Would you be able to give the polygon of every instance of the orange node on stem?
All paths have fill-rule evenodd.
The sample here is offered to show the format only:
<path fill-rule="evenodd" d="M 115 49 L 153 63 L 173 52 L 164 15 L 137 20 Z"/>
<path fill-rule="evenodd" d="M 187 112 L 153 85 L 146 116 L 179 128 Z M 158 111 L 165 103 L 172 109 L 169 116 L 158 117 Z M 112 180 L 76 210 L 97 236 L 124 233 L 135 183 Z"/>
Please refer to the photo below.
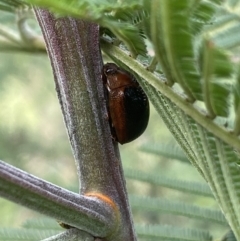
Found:
<path fill-rule="evenodd" d="M 90 192 L 83 195 L 90 197 L 95 197 L 101 200 L 109 205 L 115 210 L 117 211 L 118 208 L 117 207 L 116 203 L 108 196 L 101 193 Z"/>

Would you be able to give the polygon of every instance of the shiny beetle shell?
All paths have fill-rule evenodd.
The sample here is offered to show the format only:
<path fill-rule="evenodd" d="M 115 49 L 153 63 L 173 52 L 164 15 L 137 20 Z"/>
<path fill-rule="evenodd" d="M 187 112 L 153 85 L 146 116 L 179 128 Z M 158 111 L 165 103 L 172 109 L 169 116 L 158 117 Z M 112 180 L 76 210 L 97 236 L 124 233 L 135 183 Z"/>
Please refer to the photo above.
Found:
<path fill-rule="evenodd" d="M 147 97 L 143 90 L 139 85 L 135 78 L 127 71 L 120 68 L 114 63 L 108 63 L 103 66 L 102 76 L 103 82 L 107 90 L 107 98 L 109 117 L 111 128 L 113 138 L 121 144 L 124 144 L 132 141 L 140 136 L 145 130 L 148 124 L 149 116 L 149 102 Z"/>

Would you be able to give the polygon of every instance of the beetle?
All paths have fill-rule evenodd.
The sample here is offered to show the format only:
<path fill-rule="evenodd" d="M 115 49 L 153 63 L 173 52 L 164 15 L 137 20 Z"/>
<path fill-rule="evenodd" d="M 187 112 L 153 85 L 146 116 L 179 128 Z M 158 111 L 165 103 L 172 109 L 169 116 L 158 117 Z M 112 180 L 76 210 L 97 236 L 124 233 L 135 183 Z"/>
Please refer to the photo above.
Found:
<path fill-rule="evenodd" d="M 105 87 L 105 91 L 107 96 L 107 106 L 112 135 L 115 140 L 121 144 L 124 144 L 132 141 L 139 137 L 145 130 L 148 124 L 149 118 L 149 102 L 147 97 L 143 90 L 138 83 L 134 76 L 126 70 L 119 68 L 116 64 L 112 63 L 108 63 L 103 66 L 102 75 L 102 80 Z"/>

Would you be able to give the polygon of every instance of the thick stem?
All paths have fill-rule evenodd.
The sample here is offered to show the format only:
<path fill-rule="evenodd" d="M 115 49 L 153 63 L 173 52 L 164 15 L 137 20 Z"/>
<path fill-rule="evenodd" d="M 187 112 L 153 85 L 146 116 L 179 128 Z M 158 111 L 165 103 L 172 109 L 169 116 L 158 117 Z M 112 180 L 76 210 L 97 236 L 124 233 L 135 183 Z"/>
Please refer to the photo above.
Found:
<path fill-rule="evenodd" d="M 55 78 L 56 87 L 64 118 L 76 163 L 77 164 L 81 187 L 81 193 L 104 201 L 113 206 L 119 219 L 118 224 L 112 234 L 107 237 L 107 240 L 120 240 L 131 241 L 136 239 L 133 227 L 121 162 L 117 146 L 112 140 L 109 126 L 101 76 L 102 60 L 99 45 L 99 26 L 95 24 L 70 18 L 63 18 L 55 19 L 48 11 L 37 9 L 36 14 L 44 35 Z"/>

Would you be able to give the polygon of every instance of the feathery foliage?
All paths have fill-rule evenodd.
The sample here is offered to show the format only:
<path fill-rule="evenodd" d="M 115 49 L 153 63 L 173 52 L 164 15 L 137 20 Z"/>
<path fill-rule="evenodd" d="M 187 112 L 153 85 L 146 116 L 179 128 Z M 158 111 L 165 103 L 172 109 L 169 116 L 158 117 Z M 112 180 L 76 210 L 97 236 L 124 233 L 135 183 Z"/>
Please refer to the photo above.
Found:
<path fill-rule="evenodd" d="M 146 54 L 146 47 L 144 41 L 142 37 L 141 31 L 136 23 L 139 23 L 140 17 L 143 13 L 142 5 L 136 0 L 130 2 L 122 2 L 106 0 L 100 2 L 98 1 L 74 1 L 63 0 L 59 1 L 55 0 L 53 1 L 31 0 L 27 2 L 48 8 L 57 14 L 57 16 L 72 16 L 76 18 L 87 19 L 85 20 L 93 21 L 110 30 L 112 34 L 120 40 L 124 42 L 131 52 L 134 57 L 139 54 L 145 56 Z"/>
<path fill-rule="evenodd" d="M 171 159 L 176 159 L 185 163 L 189 163 L 189 161 L 184 153 L 180 147 L 173 144 L 172 146 L 171 143 L 163 143 L 160 145 L 155 145 L 155 146 L 148 144 L 146 144 L 140 147 L 140 149 L 141 151 L 153 154 Z"/>
<path fill-rule="evenodd" d="M 186 203 L 163 199 L 157 198 L 142 197 L 138 196 L 132 196 L 131 194 L 130 198 L 131 206 L 134 210 L 136 209 L 142 211 L 146 210 L 152 212 L 161 214 L 162 212 L 166 212 L 170 214 L 180 215 L 183 216 L 190 217 L 194 219 L 199 219 L 204 220 L 210 222 L 214 222 L 222 224 L 227 226 L 227 223 L 221 211 L 207 208 L 204 208 Z"/>
<path fill-rule="evenodd" d="M 102 49 L 106 55 L 120 65 L 127 67 L 137 76 L 141 85 L 145 90 L 154 106 L 184 151 L 188 159 L 196 168 L 209 185 L 237 239 L 240 240 L 240 219 L 239 208 L 240 202 L 239 181 L 239 160 L 240 141 L 238 136 L 240 132 L 239 92 L 240 72 L 239 50 L 240 42 L 240 20 L 239 15 L 240 5 L 239 1 L 233 0 L 202 0 L 167 0 L 119 1 L 104 0 L 104 1 L 28 0 L 29 3 L 48 8 L 60 17 L 67 16 L 79 18 L 98 23 L 102 29 Z M 172 228 L 160 228 L 150 227 L 138 229 L 139 235 L 146 238 L 156 238 L 163 237 L 170 240 L 178 238 L 191 240 L 190 236 L 181 236 L 181 231 L 177 231 L 175 236 Z M 130 176 L 153 183 L 184 190 L 182 183 L 177 187 L 177 181 L 169 180 L 162 178 L 145 176 L 140 174 L 125 172 Z M 11 12 L 20 5 L 22 1 L 0 1 L 0 10 Z M 210 234 L 189 232 L 193 240 L 211 240 Z M 145 65 L 150 65 L 151 57 L 147 52 L 145 41 L 146 36 L 154 56 L 151 68 L 146 70 Z M 159 147 L 158 153 L 164 154 L 163 148 Z M 186 187 L 190 192 L 195 193 L 194 188 Z M 207 189 L 197 194 L 205 193 L 210 196 Z M 143 206 L 150 207 L 150 201 Z M 170 154 L 168 149 L 164 155 Z M 171 153 L 174 158 L 178 157 Z M 134 58 L 130 57 L 129 52 Z"/>
<path fill-rule="evenodd" d="M 139 227 L 137 224 L 136 229 L 138 234 L 140 238 L 144 238 L 144 240 L 158 240 L 162 239 L 172 241 L 176 240 L 197 241 L 204 240 L 211 241 L 212 237 L 206 232 L 198 230 L 190 229 L 187 230 L 170 226 L 157 226 L 159 225 L 151 226 L 146 226 L 140 225 Z"/>
<path fill-rule="evenodd" d="M 206 184 L 192 181 L 190 182 L 183 180 L 176 179 L 167 177 L 165 176 L 159 175 L 159 173 L 146 173 L 136 170 L 125 169 L 125 175 L 127 178 L 139 181 L 145 182 L 151 184 L 160 186 L 165 187 L 183 192 L 185 193 L 192 194 L 200 195 L 213 198 L 212 192 Z"/>

